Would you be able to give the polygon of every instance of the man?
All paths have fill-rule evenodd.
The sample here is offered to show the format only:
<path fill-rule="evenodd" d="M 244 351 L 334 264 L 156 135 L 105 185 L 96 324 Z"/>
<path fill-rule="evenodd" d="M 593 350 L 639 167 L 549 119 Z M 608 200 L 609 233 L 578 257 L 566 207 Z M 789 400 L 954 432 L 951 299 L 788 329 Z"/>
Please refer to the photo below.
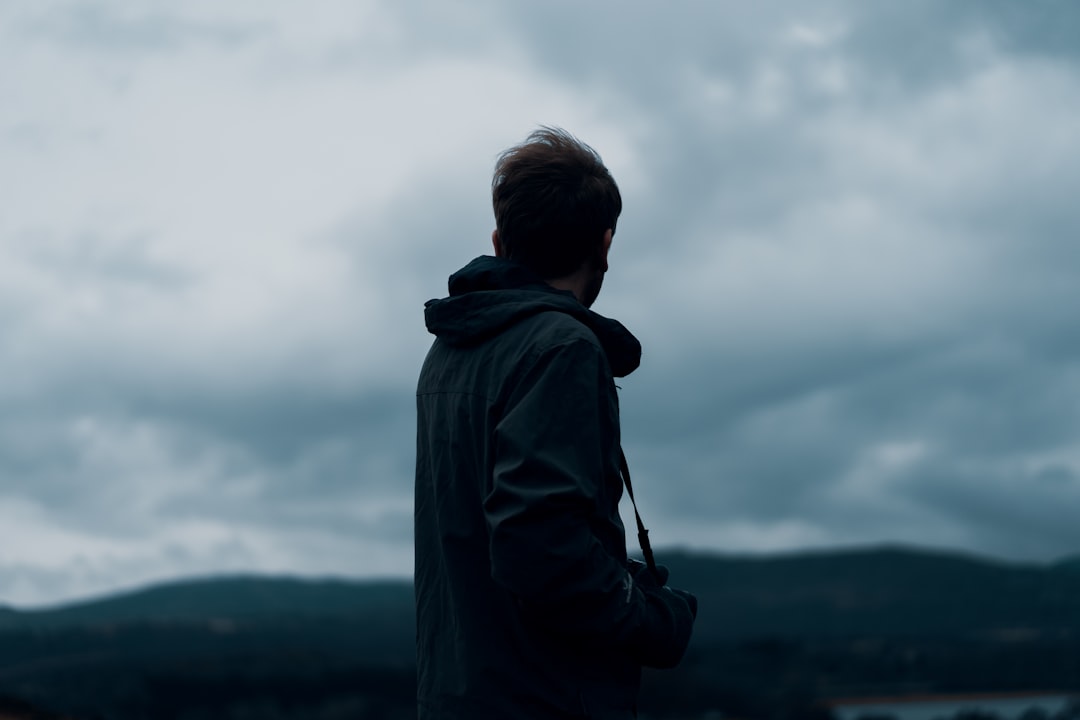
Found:
<path fill-rule="evenodd" d="M 420 720 L 495 718 L 634 718 L 641 666 L 674 667 L 688 645 L 697 603 L 691 594 L 665 587 L 666 576 L 627 558 L 624 529 L 617 511 L 623 488 L 618 403 L 613 377 L 625 376 L 639 366 L 640 343 L 619 323 L 588 310 L 600 291 L 621 203 L 618 187 L 596 153 L 562 130 L 542 128 L 498 158 L 493 181 L 494 257 L 479 257 L 449 278 L 449 298 L 426 303 L 425 322 L 436 338 L 422 367 L 417 390 L 418 424 L 415 499 L 415 581 L 417 606 L 418 704 Z"/>

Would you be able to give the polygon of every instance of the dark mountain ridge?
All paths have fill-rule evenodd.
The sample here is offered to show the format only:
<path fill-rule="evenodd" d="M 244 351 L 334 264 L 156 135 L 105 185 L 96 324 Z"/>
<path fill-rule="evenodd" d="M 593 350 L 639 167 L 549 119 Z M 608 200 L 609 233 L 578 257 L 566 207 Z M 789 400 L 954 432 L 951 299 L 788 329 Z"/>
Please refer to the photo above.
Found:
<path fill-rule="evenodd" d="M 674 550 L 657 552 L 659 561 L 671 569 L 671 582 L 697 593 L 700 609 L 692 647 L 677 672 L 646 673 L 641 709 L 650 717 L 697 717 L 714 708 L 739 717 L 803 717 L 819 698 L 937 692 L 1008 691 L 1052 688 L 1080 691 L 1080 575 L 1074 562 L 1036 565 L 899 547 L 764 556 L 721 556 Z M 20 610 L 0 607 L 0 701 L 26 702 L 76 718 L 179 720 L 246 717 L 333 720 L 358 717 L 415 718 L 415 670 L 413 590 L 410 581 L 307 580 L 281 577 L 235 576 L 177 581 L 48 609 Z"/>
<path fill-rule="evenodd" d="M 681 550 L 660 551 L 657 558 L 671 569 L 671 582 L 698 594 L 702 610 L 695 636 L 698 642 L 727 637 L 765 634 L 928 633 L 985 631 L 1005 628 L 1080 629 L 1080 576 L 1075 559 L 1047 565 L 1004 562 L 987 558 L 894 546 L 760 556 L 706 554 Z M 282 577 L 233 576 L 182 580 L 48 609 L 26 610 L 0 609 L 0 631 L 139 623 L 257 623 L 277 619 L 375 619 L 396 624 L 411 623 L 413 595 L 409 580 L 310 580 Z"/>
<path fill-rule="evenodd" d="M 716 609 L 716 614 L 702 613 L 695 634 L 700 637 L 773 634 L 818 635 L 868 634 L 969 633 L 1025 628 L 1036 631 L 1080 630 L 1080 573 L 1069 571 L 1070 566 L 1017 563 L 966 555 L 888 546 L 839 552 L 820 552 L 761 557 L 722 557 L 680 553 L 667 554 L 666 561 L 674 578 L 683 579 L 699 595 L 702 607 Z"/>
<path fill-rule="evenodd" d="M 222 619 L 254 621 L 286 616 L 303 617 L 336 617 L 370 613 L 382 613 L 412 601 L 412 586 L 409 580 L 312 580 L 284 577 L 222 576 L 180 580 L 45 609 L 20 610 L 0 608 L 0 630 L 20 628 L 54 628 L 98 624 L 196 622 Z"/>

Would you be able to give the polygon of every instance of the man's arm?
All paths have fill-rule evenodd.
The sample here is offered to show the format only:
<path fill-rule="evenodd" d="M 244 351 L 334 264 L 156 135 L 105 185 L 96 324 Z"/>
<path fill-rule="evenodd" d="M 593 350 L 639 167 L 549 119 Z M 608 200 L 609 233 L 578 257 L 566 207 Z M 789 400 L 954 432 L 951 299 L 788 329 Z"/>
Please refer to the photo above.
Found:
<path fill-rule="evenodd" d="M 525 612 L 550 630 L 606 643 L 622 649 L 643 664 L 661 666 L 675 665 L 685 650 L 693 620 L 687 601 L 667 588 L 637 586 L 624 564 L 606 552 L 589 525 L 603 491 L 605 462 L 601 428 L 612 423 L 605 386 L 608 381 L 606 361 L 598 347 L 582 338 L 553 348 L 539 357 L 517 381 L 495 430 L 493 484 L 484 506 L 490 533 L 490 549 L 493 578 L 518 598 Z"/>

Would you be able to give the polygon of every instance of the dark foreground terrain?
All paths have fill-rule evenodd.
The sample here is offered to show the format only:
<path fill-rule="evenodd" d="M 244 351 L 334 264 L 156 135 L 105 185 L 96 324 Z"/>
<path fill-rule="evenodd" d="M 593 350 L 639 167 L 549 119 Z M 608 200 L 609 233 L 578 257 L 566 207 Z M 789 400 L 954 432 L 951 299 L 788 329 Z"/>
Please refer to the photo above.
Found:
<path fill-rule="evenodd" d="M 1080 692 L 1080 562 L 1049 566 L 1017 565 L 900 549 L 748 559 L 668 553 L 659 559 L 671 568 L 673 581 L 698 592 L 701 607 L 694 643 L 679 670 L 646 673 L 641 713 L 652 718 L 698 718 L 710 712 L 745 718 L 830 717 L 825 700 L 840 697 L 1015 691 Z M 408 583 L 321 582 L 260 578 L 225 578 L 178 583 L 55 610 L 24 612 L 0 608 L 0 718 L 135 720 L 327 720 L 415 718 L 412 591 Z"/>

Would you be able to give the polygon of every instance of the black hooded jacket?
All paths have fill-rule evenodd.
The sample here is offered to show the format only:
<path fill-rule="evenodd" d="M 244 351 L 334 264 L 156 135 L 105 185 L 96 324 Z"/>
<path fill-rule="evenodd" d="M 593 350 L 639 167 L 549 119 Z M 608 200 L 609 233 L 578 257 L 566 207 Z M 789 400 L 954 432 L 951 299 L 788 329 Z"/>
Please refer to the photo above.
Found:
<path fill-rule="evenodd" d="M 677 663 L 688 642 L 692 620 L 686 602 L 668 589 L 638 581 L 627 560 L 624 529 L 617 510 L 622 493 L 618 404 L 614 380 L 638 368 L 641 345 L 622 325 L 585 308 L 571 293 L 555 289 L 526 268 L 496 257 L 479 257 L 449 279 L 450 297 L 426 303 L 426 326 L 436 337 L 422 368 L 417 391 L 418 420 L 415 498 L 415 579 L 417 610 L 418 704 L 420 720 L 472 718 L 632 718 L 643 664 L 664 667 Z"/>

